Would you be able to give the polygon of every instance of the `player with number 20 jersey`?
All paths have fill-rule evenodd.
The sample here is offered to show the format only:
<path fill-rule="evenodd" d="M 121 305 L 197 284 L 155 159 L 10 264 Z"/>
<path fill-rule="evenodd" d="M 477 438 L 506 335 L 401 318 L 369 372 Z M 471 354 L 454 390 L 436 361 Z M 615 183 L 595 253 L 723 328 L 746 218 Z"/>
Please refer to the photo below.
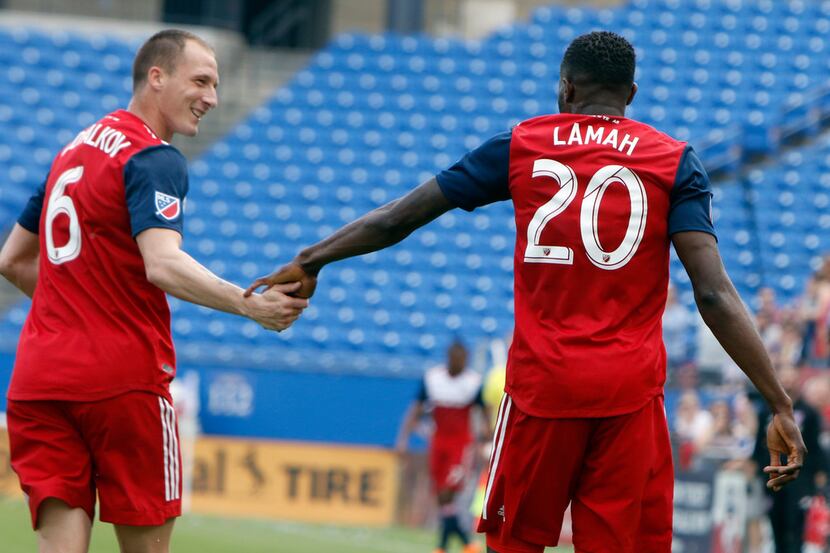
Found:
<path fill-rule="evenodd" d="M 538 417 L 579 417 L 612 416 L 634 411 L 662 392 L 665 375 L 665 350 L 662 342 L 661 319 L 667 293 L 670 235 L 681 231 L 696 230 L 715 234 L 709 215 L 711 196 L 709 181 L 692 147 L 637 121 L 621 117 L 565 114 L 533 118 L 490 140 L 436 177 L 447 199 L 467 210 L 509 197 L 514 203 L 517 233 L 515 253 L 515 331 L 508 364 L 506 389 L 521 410 Z"/>
<path fill-rule="evenodd" d="M 254 282 L 248 290 L 299 280 L 306 295 L 313 292 L 319 270 L 331 261 L 388 247 L 455 206 L 468 210 L 501 200 L 513 200 L 516 221 L 514 338 L 508 357 L 505 395 L 500 406 L 479 530 L 485 532 L 490 553 L 539 553 L 558 542 L 564 510 L 571 502 L 575 548 L 578 553 L 670 553 L 672 538 L 672 462 L 662 391 L 665 378 L 665 357 L 661 328 L 669 275 L 669 247 L 673 243 L 688 272 L 702 317 L 739 366 L 752 380 L 778 417 L 768 432 L 770 487 L 777 488 L 796 478 L 805 450 L 792 414 L 792 403 L 776 378 L 757 332 L 722 266 L 710 214 L 711 193 L 708 177 L 691 147 L 624 115 L 636 93 L 634 48 L 623 37 L 609 32 L 593 32 L 576 38 L 564 53 L 559 84 L 559 114 L 532 118 L 491 139 L 403 197 L 377 209 L 299 253 L 292 263 Z"/>
<path fill-rule="evenodd" d="M 509 197 L 514 203 L 517 233 L 514 268 L 516 325 L 507 368 L 506 394 L 500 407 L 495 443 L 480 529 L 533 543 L 557 543 L 561 516 L 570 499 L 568 487 L 556 482 L 578 481 L 589 489 L 609 479 L 610 474 L 581 467 L 589 448 L 599 450 L 597 442 L 603 439 L 605 454 L 650 464 L 650 480 L 645 472 L 627 469 L 632 489 L 639 485 L 650 497 L 642 517 L 633 503 L 616 517 L 604 512 L 608 504 L 596 500 L 597 519 L 632 525 L 643 519 L 653 526 L 648 538 L 665 542 L 671 539 L 671 455 L 662 401 L 666 362 L 660 324 L 668 285 L 669 240 L 672 233 L 693 230 L 715 234 L 709 215 L 711 195 L 709 182 L 693 149 L 642 123 L 622 117 L 564 114 L 533 118 L 488 141 L 436 177 L 440 188 L 451 203 L 468 210 Z M 635 453 L 621 433 L 603 429 L 597 421 L 616 417 L 630 431 L 644 426 L 658 431 L 641 431 L 658 455 Z M 596 499 L 581 493 L 574 498 L 574 524 L 585 524 L 586 503 Z M 559 461 L 560 469 L 543 476 L 548 464 L 531 465 L 530 476 L 516 467 L 526 464 L 535 451 L 537 460 Z M 535 420 L 563 420 L 558 431 L 535 429 Z M 601 430 L 592 444 L 588 439 L 596 424 Z M 567 446 L 581 452 L 567 457 L 561 453 Z M 580 534 L 580 544 L 591 552 L 589 539 Z M 598 523 L 592 534 L 603 540 Z M 546 448 L 540 434 L 552 440 Z M 526 516 L 535 510 L 540 520 Z M 562 511 L 554 518 L 543 514 Z M 578 418 L 576 425 L 563 421 Z"/>

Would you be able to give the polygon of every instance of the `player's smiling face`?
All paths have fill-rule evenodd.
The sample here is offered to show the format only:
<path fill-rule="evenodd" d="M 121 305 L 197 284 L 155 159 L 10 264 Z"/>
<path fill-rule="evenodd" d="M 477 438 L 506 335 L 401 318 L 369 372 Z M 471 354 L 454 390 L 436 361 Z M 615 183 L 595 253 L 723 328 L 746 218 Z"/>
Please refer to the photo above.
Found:
<path fill-rule="evenodd" d="M 189 40 L 172 73 L 165 76 L 165 85 L 159 101 L 160 110 L 170 137 L 175 133 L 194 137 L 198 132 L 198 125 L 202 117 L 218 104 L 217 87 L 219 81 L 217 63 L 213 52 L 197 42 Z"/>

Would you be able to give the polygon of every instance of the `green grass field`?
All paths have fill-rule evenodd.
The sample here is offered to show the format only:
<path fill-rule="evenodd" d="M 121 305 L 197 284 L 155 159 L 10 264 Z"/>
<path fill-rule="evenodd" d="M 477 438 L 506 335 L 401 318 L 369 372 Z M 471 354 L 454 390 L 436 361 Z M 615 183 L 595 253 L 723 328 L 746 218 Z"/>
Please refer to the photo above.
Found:
<path fill-rule="evenodd" d="M 171 549 L 172 553 L 408 553 L 428 553 L 433 550 L 435 537 L 432 532 L 405 528 L 369 529 L 267 521 L 227 519 L 188 514 L 177 521 Z M 22 500 L 0 497 L 0 552 L 5 553 L 32 553 L 37 550 L 35 536 L 30 527 L 28 511 Z M 118 549 L 111 525 L 95 522 L 90 553 L 116 553 Z M 571 549 L 556 549 L 549 552 L 567 553 Z M 459 551 L 456 546 L 451 552 Z"/>

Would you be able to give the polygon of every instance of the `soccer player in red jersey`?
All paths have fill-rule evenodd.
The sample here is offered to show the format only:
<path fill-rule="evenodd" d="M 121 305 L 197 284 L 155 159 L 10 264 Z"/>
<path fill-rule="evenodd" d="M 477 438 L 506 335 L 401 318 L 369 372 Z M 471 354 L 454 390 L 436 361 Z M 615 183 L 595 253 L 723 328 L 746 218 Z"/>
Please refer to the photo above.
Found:
<path fill-rule="evenodd" d="M 500 553 L 539 553 L 557 542 L 564 510 L 571 501 L 575 548 L 578 553 L 669 553 L 671 547 L 673 477 L 670 445 L 663 402 L 666 357 L 660 330 L 669 277 L 669 252 L 672 242 L 688 273 L 702 317 L 737 365 L 745 372 L 764 397 L 774 415 L 767 433 L 769 487 L 777 489 L 796 478 L 807 450 L 793 418 L 792 402 L 781 386 L 751 320 L 721 263 L 710 213 L 710 181 L 692 147 L 624 115 L 636 92 L 634 48 L 623 38 L 611 32 L 596 32 L 577 37 L 565 51 L 560 70 L 558 115 L 536 116 L 493 138 L 405 196 L 371 212 L 303 251 L 289 264 L 247 289 L 301 280 L 303 297 L 312 295 L 319 270 L 330 262 L 388 247 L 455 206 L 468 210 L 508 198 L 514 203 L 517 234 L 514 265 L 515 333 L 508 360 L 505 393 L 499 413 L 480 529 L 487 534 L 488 550 Z"/>
<path fill-rule="evenodd" d="M 115 111 L 81 132 L 57 154 L 43 187 L 32 197 L 0 252 L 0 272 L 34 300 L 20 338 L 8 396 L 7 418 L 12 464 L 27 497 L 41 553 L 87 551 L 97 493 L 101 520 L 114 524 L 121 551 L 166 553 L 174 521 L 181 512 L 181 462 L 176 421 L 169 390 L 176 368 L 166 293 L 211 308 L 250 317 L 266 327 L 281 331 L 293 322 L 308 302 L 286 295 L 300 284 L 275 289 L 275 294 L 244 298 L 242 290 L 210 273 L 181 249 L 184 201 L 188 187 L 186 159 L 168 142 L 175 133 L 195 136 L 200 118 L 217 105 L 218 70 L 213 50 L 200 38 L 186 31 L 168 30 L 154 35 L 140 48 L 133 66 L 134 93 L 128 109 Z"/>
<path fill-rule="evenodd" d="M 479 427 L 484 431 L 489 430 L 489 417 L 482 398 L 482 379 L 480 374 L 466 368 L 467 362 L 467 350 L 461 342 L 455 342 L 449 347 L 447 364 L 436 366 L 426 371 L 416 399 L 408 411 L 402 424 L 395 449 L 401 454 L 407 450 L 410 435 L 423 415 L 428 412 L 434 422 L 434 431 L 430 439 L 429 452 L 429 469 L 439 508 L 441 520 L 438 548 L 434 553 L 445 553 L 450 537 L 454 534 L 462 541 L 464 553 L 477 553 L 480 549 L 478 545 L 470 540 L 459 521 L 455 498 L 464 487 L 472 471 L 476 453 L 474 449 L 476 444 L 471 427 L 471 417 L 474 410 L 481 416 Z"/>

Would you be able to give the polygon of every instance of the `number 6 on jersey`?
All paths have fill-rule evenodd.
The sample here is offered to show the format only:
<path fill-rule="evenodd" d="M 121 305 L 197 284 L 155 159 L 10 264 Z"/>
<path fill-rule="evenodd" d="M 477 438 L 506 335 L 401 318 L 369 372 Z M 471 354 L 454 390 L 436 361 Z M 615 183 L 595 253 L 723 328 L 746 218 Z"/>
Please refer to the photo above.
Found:
<path fill-rule="evenodd" d="M 645 232 L 648 204 L 645 189 L 639 177 L 631 169 L 618 165 L 608 165 L 597 171 L 591 179 L 584 194 L 580 214 L 580 228 L 582 240 L 589 260 L 598 267 L 607 270 L 619 269 L 627 264 L 636 252 Z M 551 177 L 557 181 L 560 188 L 549 201 L 538 208 L 528 226 L 524 262 L 573 265 L 573 250 L 565 246 L 540 245 L 541 235 L 546 225 L 565 210 L 576 196 L 578 184 L 574 171 L 568 166 L 551 159 L 539 159 L 534 162 L 532 177 Z M 614 183 L 625 185 L 630 201 L 630 213 L 625 235 L 619 246 L 611 251 L 604 250 L 599 240 L 599 211 L 604 193 Z"/>
<path fill-rule="evenodd" d="M 81 237 L 79 221 L 72 198 L 64 194 L 65 190 L 68 186 L 77 182 L 83 177 L 83 166 L 77 166 L 62 173 L 56 182 L 49 196 L 46 210 L 45 227 L 45 240 L 47 248 L 47 255 L 52 264 L 59 265 L 77 258 L 81 250 Z M 54 221 L 60 215 L 66 215 L 69 220 L 69 237 L 66 245 L 55 247 L 53 232 Z"/>

